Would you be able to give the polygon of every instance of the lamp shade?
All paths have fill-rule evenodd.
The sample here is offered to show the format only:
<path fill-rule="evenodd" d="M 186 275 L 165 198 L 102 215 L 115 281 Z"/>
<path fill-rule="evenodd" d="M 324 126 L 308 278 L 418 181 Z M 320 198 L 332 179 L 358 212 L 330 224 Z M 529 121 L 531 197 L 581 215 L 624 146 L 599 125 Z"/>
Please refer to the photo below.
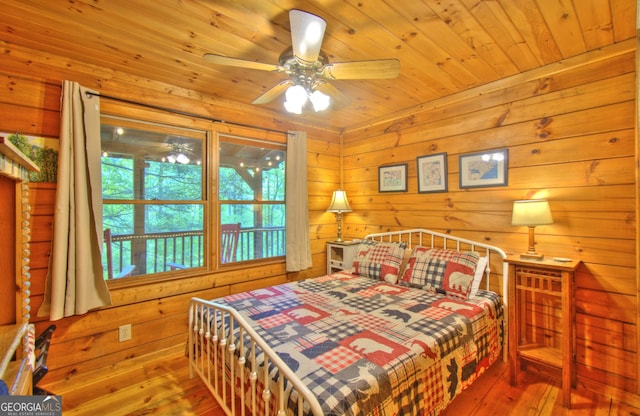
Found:
<path fill-rule="evenodd" d="M 543 199 L 538 199 L 534 200 L 524 200 L 514 201 L 512 216 L 512 225 L 529 226 L 535 226 L 539 225 L 552 224 L 553 220 L 548 201 Z"/>
<path fill-rule="evenodd" d="M 352 210 L 348 202 L 346 192 L 341 190 L 337 190 L 333 192 L 332 199 L 330 205 L 327 210 L 327 212 L 339 212 L 337 213 L 346 212 L 351 212 Z"/>

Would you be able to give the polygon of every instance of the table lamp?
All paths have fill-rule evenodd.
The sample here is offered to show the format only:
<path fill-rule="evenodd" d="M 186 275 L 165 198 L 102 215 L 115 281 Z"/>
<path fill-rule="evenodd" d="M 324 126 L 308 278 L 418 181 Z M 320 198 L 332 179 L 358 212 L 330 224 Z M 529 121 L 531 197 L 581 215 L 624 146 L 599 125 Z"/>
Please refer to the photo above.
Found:
<path fill-rule="evenodd" d="M 334 241 L 339 242 L 343 242 L 342 235 L 342 213 L 347 212 L 351 212 L 352 210 L 348 202 L 346 192 L 341 190 L 337 190 L 333 192 L 332 199 L 330 205 L 327 210 L 327 212 L 335 212 L 337 217 L 338 229 L 338 238 Z"/>
<path fill-rule="evenodd" d="M 536 199 L 532 200 L 524 200 L 514 201 L 512 217 L 512 225 L 528 226 L 528 252 L 520 254 L 522 259 L 530 259 L 541 260 L 545 257 L 535 251 L 535 239 L 534 230 L 536 226 L 541 225 L 552 224 L 553 222 L 548 201 L 543 199 Z"/>

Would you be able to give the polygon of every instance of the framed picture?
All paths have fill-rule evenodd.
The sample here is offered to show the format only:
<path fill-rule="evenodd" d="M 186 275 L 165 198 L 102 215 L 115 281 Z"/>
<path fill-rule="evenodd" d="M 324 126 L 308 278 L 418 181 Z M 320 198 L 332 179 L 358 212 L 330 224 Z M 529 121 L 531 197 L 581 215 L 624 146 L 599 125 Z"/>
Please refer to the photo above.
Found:
<path fill-rule="evenodd" d="M 379 192 L 407 192 L 407 163 L 403 164 L 391 165 L 379 167 Z"/>
<path fill-rule="evenodd" d="M 431 155 L 418 157 L 417 162 L 418 191 L 419 193 L 442 192 L 447 191 L 447 153 L 439 153 Z"/>
<path fill-rule="evenodd" d="M 506 186 L 508 183 L 508 149 L 493 150 L 463 155 L 459 156 L 460 184 L 460 188 L 490 187 L 495 186 Z"/>

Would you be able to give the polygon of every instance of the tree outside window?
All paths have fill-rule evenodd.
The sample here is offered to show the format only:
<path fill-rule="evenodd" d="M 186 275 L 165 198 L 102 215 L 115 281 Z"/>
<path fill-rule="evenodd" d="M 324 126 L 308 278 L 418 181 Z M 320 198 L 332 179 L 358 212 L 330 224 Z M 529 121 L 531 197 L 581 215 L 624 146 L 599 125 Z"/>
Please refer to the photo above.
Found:
<path fill-rule="evenodd" d="M 218 196 L 220 224 L 241 224 L 235 255 L 225 258 L 221 251 L 220 263 L 234 262 L 271 258 L 285 255 L 285 171 L 286 146 L 271 143 L 220 135 L 219 146 L 219 175 Z M 220 235 L 221 241 L 225 240 L 225 235 Z"/>
<path fill-rule="evenodd" d="M 205 166 L 203 157 L 206 147 L 206 132 L 154 124 L 144 124 L 129 120 L 104 117 L 101 127 L 102 166 L 103 226 L 105 233 L 105 246 L 103 252 L 106 279 L 111 278 L 145 275 L 167 271 L 205 266 L 205 212 L 207 205 L 204 177 Z"/>

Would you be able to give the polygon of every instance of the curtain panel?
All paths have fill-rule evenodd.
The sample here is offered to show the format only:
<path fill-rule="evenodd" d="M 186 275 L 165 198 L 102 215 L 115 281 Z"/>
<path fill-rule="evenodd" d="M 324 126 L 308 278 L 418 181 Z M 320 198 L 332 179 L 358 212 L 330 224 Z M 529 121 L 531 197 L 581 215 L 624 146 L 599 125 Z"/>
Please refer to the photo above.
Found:
<path fill-rule="evenodd" d="M 100 105 L 98 95 L 74 82 L 64 80 L 62 90 L 58 166 L 58 178 L 54 217 L 52 251 L 46 283 L 44 300 L 37 316 L 48 316 L 51 321 L 70 316 L 83 314 L 92 309 L 110 305 L 111 297 L 103 276 L 102 253 L 102 213 L 100 143 Z"/>
<path fill-rule="evenodd" d="M 307 163 L 306 132 L 298 131 L 288 133 L 287 157 L 286 162 L 286 271 L 291 272 L 304 270 L 312 267 L 312 261 L 309 230 L 307 176 Z"/>

